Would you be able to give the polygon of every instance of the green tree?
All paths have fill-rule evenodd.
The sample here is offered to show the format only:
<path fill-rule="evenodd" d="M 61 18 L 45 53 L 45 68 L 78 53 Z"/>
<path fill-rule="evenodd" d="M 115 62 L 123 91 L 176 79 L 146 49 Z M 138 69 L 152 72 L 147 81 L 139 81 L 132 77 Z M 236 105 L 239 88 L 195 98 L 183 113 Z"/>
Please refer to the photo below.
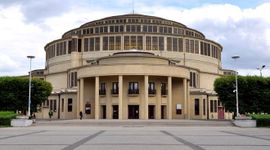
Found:
<path fill-rule="evenodd" d="M 16 111 L 14 110 L 26 111 L 28 107 L 28 100 L 29 84 L 29 80 L 28 78 L 20 77 L 0 77 L 0 110 L 9 110 Z M 31 109 L 32 111 L 36 111 L 37 105 L 39 105 L 46 100 L 47 100 L 47 98 L 50 94 L 52 90 L 52 87 L 50 83 L 39 79 L 34 79 L 32 80 L 31 99 Z"/>
<path fill-rule="evenodd" d="M 258 113 L 263 112 L 270 113 L 269 104 L 270 106 L 270 78 L 266 78 L 255 76 L 238 76 L 238 82 L 239 104 L 239 109 L 240 113 L 253 112 Z M 235 89 L 235 77 L 233 76 L 225 76 L 220 78 L 216 79 L 214 84 L 215 90 L 218 94 L 220 100 L 225 106 L 227 110 L 231 111 L 235 111 L 236 107 L 235 106 L 235 93 L 233 92 Z"/>

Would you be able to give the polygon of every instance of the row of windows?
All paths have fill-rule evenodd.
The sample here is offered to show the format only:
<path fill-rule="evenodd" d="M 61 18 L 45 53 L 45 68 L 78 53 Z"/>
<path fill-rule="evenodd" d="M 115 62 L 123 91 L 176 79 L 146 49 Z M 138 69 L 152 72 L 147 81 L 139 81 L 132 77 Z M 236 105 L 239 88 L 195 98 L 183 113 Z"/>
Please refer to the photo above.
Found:
<path fill-rule="evenodd" d="M 45 101 L 44 105 L 45 107 L 49 107 L 51 111 L 56 112 L 57 110 L 57 104 L 55 99 L 51 100 L 49 100 Z M 68 98 L 67 108 L 68 112 L 72 112 L 72 107 L 73 109 L 72 105 L 73 101 L 72 98 Z M 62 102 L 61 107 L 62 108 L 61 111 L 64 112 L 64 100 L 63 98 L 61 104 Z"/>
<path fill-rule="evenodd" d="M 139 83 L 137 82 L 129 82 L 128 94 L 139 94 Z M 153 82 L 149 82 L 148 85 L 148 93 L 151 94 L 156 94 L 156 92 L 155 83 Z M 118 82 L 112 82 L 112 85 L 111 94 L 118 94 L 119 90 L 119 87 Z M 106 95 L 106 83 L 102 82 L 100 84 L 99 90 L 99 94 L 102 95 Z M 167 84 L 165 83 L 161 83 L 161 95 L 167 95 L 167 91 L 166 87 L 167 89 Z"/>
<path fill-rule="evenodd" d="M 200 104 L 199 99 L 195 99 L 194 104 L 194 114 L 196 115 L 200 115 Z M 217 112 L 217 100 L 210 100 L 210 111 L 211 113 L 216 112 Z M 207 105 L 206 103 L 206 99 L 203 99 L 203 115 L 206 115 L 206 105 Z"/>
<path fill-rule="evenodd" d="M 102 48 L 104 51 L 109 50 L 122 50 L 122 42 L 123 44 L 123 49 L 126 50 L 134 49 L 143 50 L 143 46 L 145 42 L 145 50 L 158 50 L 162 51 L 166 49 L 169 51 L 175 51 L 199 54 L 219 59 L 221 58 L 221 53 L 220 49 L 216 46 L 205 42 L 200 42 L 200 46 L 198 40 L 187 39 L 183 40 L 183 38 L 171 37 L 167 37 L 165 38 L 161 36 L 123 36 L 123 40 L 121 36 L 105 36 L 101 39 L 100 37 L 96 37 L 84 38 L 83 42 L 79 39 L 77 40 L 73 39 L 72 41 L 57 43 L 58 44 L 48 46 L 46 50 L 47 51 L 46 58 L 48 59 L 60 55 L 66 54 L 66 44 L 68 44 L 68 54 L 77 49 L 80 53 L 82 44 L 83 43 L 85 52 L 90 51 L 100 51 Z M 185 43 L 185 49 L 184 46 L 184 41 Z"/>

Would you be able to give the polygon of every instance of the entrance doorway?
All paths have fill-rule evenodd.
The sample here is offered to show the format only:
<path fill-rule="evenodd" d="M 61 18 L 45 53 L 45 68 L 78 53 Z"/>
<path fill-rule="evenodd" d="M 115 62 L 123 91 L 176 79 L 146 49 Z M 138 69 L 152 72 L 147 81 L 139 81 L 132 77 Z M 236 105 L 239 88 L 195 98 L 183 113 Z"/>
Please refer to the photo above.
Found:
<path fill-rule="evenodd" d="M 220 106 L 218 108 L 218 119 L 224 119 L 224 107 Z"/>
<path fill-rule="evenodd" d="M 161 119 L 166 119 L 166 107 L 167 106 L 163 105 L 161 107 Z"/>
<path fill-rule="evenodd" d="M 112 112 L 113 110 L 112 116 L 113 114 L 112 118 L 114 119 L 118 119 L 119 117 L 119 115 L 118 111 L 119 113 L 118 106 L 119 105 L 114 105 L 112 106 L 113 108 Z"/>
<path fill-rule="evenodd" d="M 106 105 L 102 105 L 102 119 L 106 119 Z"/>
<path fill-rule="evenodd" d="M 148 108 L 148 118 L 151 119 L 155 119 L 155 106 L 153 105 L 149 105 Z"/>
<path fill-rule="evenodd" d="M 128 119 L 139 119 L 139 105 L 129 105 L 128 108 Z"/>

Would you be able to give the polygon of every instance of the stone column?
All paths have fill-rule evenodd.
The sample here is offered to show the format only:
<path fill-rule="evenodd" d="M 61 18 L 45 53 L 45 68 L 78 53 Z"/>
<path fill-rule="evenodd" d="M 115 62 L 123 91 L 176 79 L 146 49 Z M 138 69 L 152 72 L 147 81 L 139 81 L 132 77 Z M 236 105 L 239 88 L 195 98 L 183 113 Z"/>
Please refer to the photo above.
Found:
<path fill-rule="evenodd" d="M 79 104 L 80 109 L 79 110 L 83 112 L 83 108 L 84 94 L 84 79 L 82 79 L 84 78 L 80 79 L 80 85 L 79 83 L 80 87 L 79 89 L 80 89 L 79 103 L 80 105 Z"/>
<path fill-rule="evenodd" d="M 188 89 L 187 83 L 187 79 L 184 78 L 183 81 L 184 96 L 184 118 L 187 119 L 187 108 L 188 110 L 187 103 L 187 87 Z"/>
<path fill-rule="evenodd" d="M 80 80 L 78 80 L 77 83 L 77 92 L 76 105 L 76 118 L 77 118 L 81 117 L 79 116 L 80 108 L 80 90 L 81 92 L 80 85 Z M 64 106 L 66 106 L 65 104 Z"/>
<path fill-rule="evenodd" d="M 172 119 L 172 77 L 168 77 L 168 95 L 167 108 L 168 106 L 167 113 L 168 119 Z"/>
<path fill-rule="evenodd" d="M 119 115 L 118 113 L 119 119 L 120 120 L 124 119 L 123 118 L 123 76 L 121 75 L 119 76 L 118 77 L 119 88 L 118 99 L 119 97 L 118 108 L 119 110 L 118 111 Z"/>
<path fill-rule="evenodd" d="M 189 84 L 190 81 L 187 81 L 187 117 L 188 115 L 187 119 L 190 119 L 191 115 L 190 113 L 191 111 L 190 104 L 191 106 L 190 97 Z"/>
<path fill-rule="evenodd" d="M 156 111 L 155 110 L 156 113 L 156 119 L 161 119 L 161 103 L 162 99 L 161 90 L 161 82 L 157 82 L 156 89 L 156 94 L 157 98 L 156 105 L 156 109 L 155 107 Z"/>
<path fill-rule="evenodd" d="M 144 108 L 143 107 L 144 111 L 144 119 L 146 119 L 147 121 L 148 117 L 148 84 L 149 78 L 146 74 L 146 76 L 144 76 L 144 95 L 145 95 L 143 104 Z"/>
<path fill-rule="evenodd" d="M 95 79 L 95 119 L 99 119 L 100 117 L 100 111 L 99 96 L 99 76 L 96 76 Z"/>

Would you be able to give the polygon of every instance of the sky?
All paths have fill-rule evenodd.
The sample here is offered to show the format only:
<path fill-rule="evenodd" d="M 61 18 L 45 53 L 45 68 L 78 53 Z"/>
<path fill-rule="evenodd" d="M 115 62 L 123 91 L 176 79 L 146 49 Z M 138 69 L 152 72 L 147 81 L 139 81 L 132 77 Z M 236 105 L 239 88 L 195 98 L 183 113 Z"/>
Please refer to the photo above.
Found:
<path fill-rule="evenodd" d="M 51 41 L 60 38 L 67 31 L 71 29 L 76 28 L 85 23 L 91 21 L 114 15 L 128 14 L 134 12 L 138 14 L 151 15 L 176 21 L 201 32 L 209 39 L 213 40 L 219 43 L 223 46 L 222 59 L 222 68 L 227 69 L 236 69 L 240 75 L 258 75 L 261 73 L 256 68 L 266 65 L 262 72 L 263 76 L 270 76 L 270 0 L 153 0 L 123 0 L 26 0 L 0 0 L 0 76 L 27 75 L 29 70 L 29 62 L 28 55 L 33 55 L 36 57 L 32 62 L 32 69 L 40 69 L 45 67 L 45 55 L 44 46 Z M 241 57 L 235 61 L 230 57 L 238 55 Z"/>

